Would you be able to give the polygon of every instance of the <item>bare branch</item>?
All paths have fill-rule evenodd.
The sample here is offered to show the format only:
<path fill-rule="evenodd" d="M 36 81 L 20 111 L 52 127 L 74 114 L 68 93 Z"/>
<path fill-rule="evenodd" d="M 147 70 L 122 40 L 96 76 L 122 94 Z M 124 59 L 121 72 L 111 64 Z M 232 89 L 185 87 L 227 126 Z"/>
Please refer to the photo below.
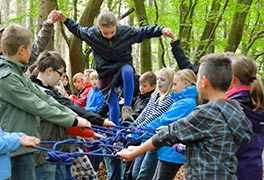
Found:
<path fill-rule="evenodd" d="M 123 14 L 118 17 L 119 21 L 120 20 L 124 18 L 133 12 L 134 12 L 134 8 L 131 8 L 129 9 Z"/>
<path fill-rule="evenodd" d="M 260 30 L 262 31 L 257 32 L 251 39 L 247 46 L 246 47 L 246 51 L 247 53 L 257 39 L 262 38 L 262 36 L 260 35 L 264 34 L 264 30 Z"/>
<path fill-rule="evenodd" d="M 255 60 L 259 57 L 263 55 L 264 55 L 264 50 L 263 52 L 256 54 L 254 57 Z"/>
<path fill-rule="evenodd" d="M 64 26 L 62 22 L 60 20 L 61 33 L 66 42 L 68 46 L 69 48 L 70 46 L 70 41 L 65 32 Z"/>

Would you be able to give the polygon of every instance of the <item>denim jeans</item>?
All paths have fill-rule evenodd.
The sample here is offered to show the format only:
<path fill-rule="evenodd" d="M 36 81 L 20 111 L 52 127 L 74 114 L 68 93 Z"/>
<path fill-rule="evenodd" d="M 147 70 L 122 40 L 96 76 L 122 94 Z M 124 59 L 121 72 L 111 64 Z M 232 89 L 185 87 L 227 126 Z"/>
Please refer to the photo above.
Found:
<path fill-rule="evenodd" d="M 137 157 L 135 160 L 133 168 L 133 173 L 132 171 L 133 177 L 133 179 L 138 180 L 152 180 L 152 178 L 155 172 L 156 166 L 158 161 L 157 154 L 157 150 L 154 150 L 146 152 L 144 156 L 140 156 L 139 159 Z M 137 169 L 134 170 L 134 168 L 135 168 Z M 138 174 L 135 173 L 138 172 Z"/>
<path fill-rule="evenodd" d="M 51 165 L 47 163 L 39 166 L 36 166 L 35 171 L 36 169 L 36 174 L 37 180 L 65 180 L 66 178 L 66 166 L 64 165 Z"/>
<path fill-rule="evenodd" d="M 29 153 L 27 154 L 14 157 L 11 158 L 12 173 L 11 178 L 13 180 L 36 180 L 35 171 L 35 166 L 34 153 Z"/>

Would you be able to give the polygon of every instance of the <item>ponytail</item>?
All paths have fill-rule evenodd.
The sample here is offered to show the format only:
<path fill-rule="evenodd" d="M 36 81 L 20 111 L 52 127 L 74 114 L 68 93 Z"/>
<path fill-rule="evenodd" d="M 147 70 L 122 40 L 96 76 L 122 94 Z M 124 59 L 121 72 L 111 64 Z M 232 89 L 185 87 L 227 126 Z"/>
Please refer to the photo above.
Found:
<path fill-rule="evenodd" d="M 264 95 L 262 87 L 262 82 L 260 77 L 257 73 L 255 80 L 254 79 L 250 86 L 251 87 L 250 90 L 250 96 L 254 106 L 254 111 L 257 111 L 264 107 Z"/>

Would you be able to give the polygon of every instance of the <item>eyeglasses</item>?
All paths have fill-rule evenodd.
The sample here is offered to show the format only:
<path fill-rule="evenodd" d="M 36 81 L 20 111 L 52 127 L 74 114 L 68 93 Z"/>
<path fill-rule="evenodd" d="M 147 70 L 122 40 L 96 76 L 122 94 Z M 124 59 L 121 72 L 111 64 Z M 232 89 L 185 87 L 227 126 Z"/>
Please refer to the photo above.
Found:
<path fill-rule="evenodd" d="M 55 69 L 53 70 L 56 71 L 59 75 L 60 77 L 64 74 L 59 71 Z"/>

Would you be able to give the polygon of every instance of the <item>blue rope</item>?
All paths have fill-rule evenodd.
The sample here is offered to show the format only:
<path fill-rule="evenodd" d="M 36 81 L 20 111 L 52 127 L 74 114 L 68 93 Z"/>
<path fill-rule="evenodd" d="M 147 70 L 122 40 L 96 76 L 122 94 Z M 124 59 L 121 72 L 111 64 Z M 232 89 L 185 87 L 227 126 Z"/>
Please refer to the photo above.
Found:
<path fill-rule="evenodd" d="M 101 139 L 91 142 L 81 141 L 74 139 L 69 139 L 61 141 L 41 141 L 41 144 L 53 144 L 53 148 L 49 149 L 44 147 L 38 146 L 33 147 L 33 148 L 47 152 L 47 157 L 45 158 L 48 163 L 52 165 L 60 164 L 66 166 L 66 176 L 67 180 L 76 180 L 72 175 L 71 170 L 71 166 L 76 157 L 80 157 L 85 155 L 90 156 L 103 156 L 116 158 L 116 152 L 120 151 L 123 147 L 114 145 L 115 143 L 122 142 L 125 148 L 129 143 L 134 142 L 139 142 L 147 139 L 146 137 L 152 136 L 155 132 L 155 130 L 149 129 L 138 128 L 129 124 L 125 126 L 117 126 L 113 128 L 109 128 L 98 126 L 92 125 L 91 129 L 102 134 L 108 138 Z M 57 147 L 64 144 L 77 144 L 84 147 L 84 148 L 95 149 L 95 150 L 88 152 L 71 152 L 73 153 L 57 151 Z M 102 150 L 105 149 L 106 153 L 102 154 Z M 136 134 L 136 137 L 132 136 Z"/>

